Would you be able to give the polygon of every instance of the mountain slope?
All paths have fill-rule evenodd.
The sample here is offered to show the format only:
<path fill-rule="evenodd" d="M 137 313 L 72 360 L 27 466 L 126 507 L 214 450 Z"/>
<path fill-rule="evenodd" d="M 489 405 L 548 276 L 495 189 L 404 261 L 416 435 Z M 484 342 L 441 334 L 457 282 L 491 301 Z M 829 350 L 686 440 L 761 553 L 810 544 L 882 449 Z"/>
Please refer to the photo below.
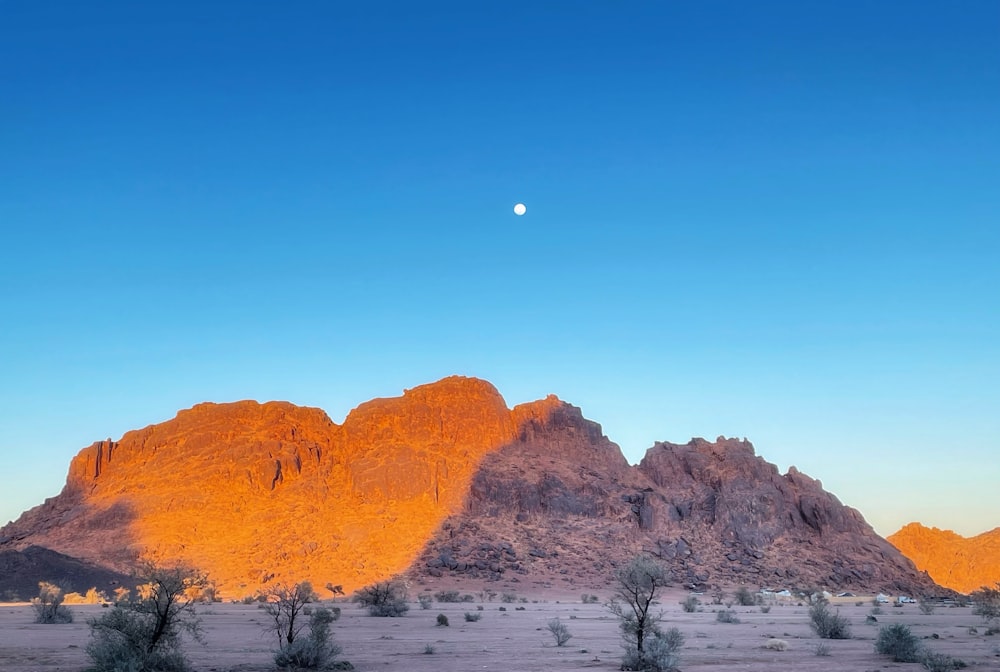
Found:
<path fill-rule="evenodd" d="M 963 593 L 969 593 L 985 585 L 993 586 L 1000 581 L 1000 527 L 969 538 L 963 537 L 950 530 L 942 530 L 917 523 L 909 523 L 886 539 L 912 560 L 918 568 L 926 572 L 939 584 Z"/>

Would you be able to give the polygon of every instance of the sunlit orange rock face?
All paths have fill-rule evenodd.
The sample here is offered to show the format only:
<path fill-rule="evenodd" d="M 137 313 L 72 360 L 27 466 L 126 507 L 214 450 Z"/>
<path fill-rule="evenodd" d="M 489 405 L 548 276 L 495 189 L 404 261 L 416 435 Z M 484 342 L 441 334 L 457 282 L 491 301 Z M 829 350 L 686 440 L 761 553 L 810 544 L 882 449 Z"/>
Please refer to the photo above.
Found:
<path fill-rule="evenodd" d="M 454 377 L 408 391 L 400 398 L 370 400 L 350 413 L 342 426 L 334 423 L 321 410 L 279 402 L 203 403 L 180 413 L 172 420 L 125 434 L 119 442 L 101 441 L 81 451 L 72 462 L 63 495 L 26 514 L 14 527 L 30 527 L 34 520 L 42 524 L 30 541 L 85 559 L 126 567 L 134 553 L 145 552 L 167 559 L 185 561 L 204 570 L 229 594 L 252 593 L 266 580 L 310 580 L 320 587 L 330 582 L 352 588 L 403 570 L 445 517 L 459 508 L 472 476 L 484 454 L 515 438 L 513 415 L 496 389 L 482 380 Z"/>
<path fill-rule="evenodd" d="M 37 546 L 104 569 L 127 570 L 140 553 L 168 562 L 180 561 L 206 571 L 226 598 L 253 594 L 278 581 L 342 585 L 346 591 L 399 574 L 425 587 L 436 582 L 578 590 L 605 587 L 614 568 L 636 553 L 652 553 L 669 567 L 677 583 L 699 588 L 740 584 L 779 588 L 813 587 L 929 594 L 938 587 L 818 482 L 792 468 L 785 474 L 756 454 L 750 442 L 722 437 L 713 442 L 697 438 L 685 444 L 655 443 L 638 466 L 629 465 L 619 448 L 581 410 L 552 396 L 509 409 L 495 387 L 481 380 L 453 377 L 406 391 L 401 397 L 364 402 L 338 426 L 319 410 L 278 402 L 205 403 L 179 413 L 174 419 L 92 445 L 73 458 L 64 491 L 0 530 L 0 560 L 17 569 L 18 577 L 0 576 L 0 590 L 54 577 L 27 575 Z"/>
<path fill-rule="evenodd" d="M 967 594 L 983 586 L 993 586 L 1000 581 L 1000 527 L 970 538 L 963 537 L 950 530 L 942 530 L 917 523 L 910 523 L 886 538 L 922 570 L 926 571 L 939 584 Z"/>

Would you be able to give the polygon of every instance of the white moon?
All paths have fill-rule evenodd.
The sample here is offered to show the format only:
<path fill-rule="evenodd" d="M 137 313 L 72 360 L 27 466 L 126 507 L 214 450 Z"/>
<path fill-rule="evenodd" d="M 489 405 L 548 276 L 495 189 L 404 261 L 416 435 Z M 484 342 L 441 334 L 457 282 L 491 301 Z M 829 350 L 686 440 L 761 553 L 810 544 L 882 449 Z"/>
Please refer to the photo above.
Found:
<path fill-rule="evenodd" d="M 514 213 L 519 216 L 524 215 L 526 211 L 526 206 L 522 203 L 517 203 L 513 209 Z"/>

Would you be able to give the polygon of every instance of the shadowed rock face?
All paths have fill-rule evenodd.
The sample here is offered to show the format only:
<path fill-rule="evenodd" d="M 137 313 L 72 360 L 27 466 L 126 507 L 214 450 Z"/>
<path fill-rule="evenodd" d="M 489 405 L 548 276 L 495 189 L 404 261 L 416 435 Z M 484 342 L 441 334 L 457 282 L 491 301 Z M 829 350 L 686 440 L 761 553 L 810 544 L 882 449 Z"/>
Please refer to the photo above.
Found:
<path fill-rule="evenodd" d="M 227 597 L 253 593 L 270 581 L 311 581 L 314 585 L 343 584 L 347 590 L 406 570 L 413 577 L 444 575 L 486 580 L 604 582 L 617 562 L 642 549 L 658 554 L 687 582 L 816 585 L 915 591 L 932 583 L 870 529 L 857 512 L 842 505 L 817 482 L 792 469 L 785 476 L 756 455 L 749 443 L 721 439 L 713 444 L 697 438 L 684 446 L 657 443 L 638 466 L 629 466 L 618 447 L 576 408 L 553 397 L 509 409 L 495 388 L 482 380 L 454 377 L 360 405 L 338 426 L 321 411 L 281 402 L 202 404 L 181 412 L 172 420 L 89 446 L 73 458 L 64 491 L 0 530 L 0 550 L 20 551 L 34 544 L 112 569 L 125 570 L 143 552 L 204 569 Z"/>
<path fill-rule="evenodd" d="M 886 539 L 914 562 L 917 567 L 925 571 L 939 584 L 966 594 L 985 586 L 994 586 L 1000 579 L 1000 527 L 969 538 L 963 537 L 952 531 L 929 527 L 911 522 Z"/>

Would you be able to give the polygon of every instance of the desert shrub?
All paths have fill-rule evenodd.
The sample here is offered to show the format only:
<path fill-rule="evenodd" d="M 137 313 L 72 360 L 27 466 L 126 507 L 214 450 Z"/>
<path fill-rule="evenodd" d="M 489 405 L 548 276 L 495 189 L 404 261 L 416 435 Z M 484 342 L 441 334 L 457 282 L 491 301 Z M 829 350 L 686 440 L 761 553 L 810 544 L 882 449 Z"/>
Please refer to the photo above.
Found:
<path fill-rule="evenodd" d="M 810 608 L 809 613 L 812 628 L 821 639 L 849 639 L 851 635 L 848 619 L 837 613 L 832 613 L 824 602 L 819 602 Z"/>
<path fill-rule="evenodd" d="M 711 594 L 713 599 L 712 604 L 717 605 L 722 605 L 726 595 L 725 591 L 720 588 L 715 588 Z"/>
<path fill-rule="evenodd" d="M 874 624 L 878 622 L 878 619 L 874 616 L 870 614 L 868 614 L 865 620 L 866 624 Z"/>
<path fill-rule="evenodd" d="M 724 610 L 719 610 L 716 615 L 716 622 L 732 624 L 739 624 L 740 620 L 737 616 L 735 612 L 729 609 Z"/>
<path fill-rule="evenodd" d="M 449 621 L 447 616 L 443 613 L 439 613 L 436 619 L 437 626 L 449 626 Z"/>
<path fill-rule="evenodd" d="M 406 599 L 406 591 L 404 586 L 397 582 L 387 581 L 369 585 L 358 590 L 353 597 L 352 600 L 368 608 L 369 615 L 379 617 L 396 617 L 404 615 L 409 609 Z"/>
<path fill-rule="evenodd" d="M 470 594 L 463 594 L 460 599 L 461 602 L 473 602 L 475 599 L 474 595 Z"/>
<path fill-rule="evenodd" d="M 995 588 L 984 586 L 970 595 L 974 605 L 973 613 L 982 617 L 985 622 L 989 623 L 994 620 L 1000 618 L 1000 582 L 998 582 Z"/>
<path fill-rule="evenodd" d="M 464 617 L 465 622 L 476 622 L 480 620 L 483 614 L 476 612 L 477 613 L 469 612 L 465 612 Z"/>
<path fill-rule="evenodd" d="M 928 651 L 923 653 L 920 659 L 922 666 L 931 672 L 948 672 L 967 667 L 967 665 L 963 660 L 953 658 L 947 655 Z"/>
<path fill-rule="evenodd" d="M 671 628 L 664 632 L 657 631 L 646 639 L 644 649 L 640 651 L 634 647 L 628 647 L 622 661 L 621 669 L 646 672 L 672 672 L 678 669 L 679 659 L 678 652 L 684 643 L 684 637 L 677 628 Z"/>
<path fill-rule="evenodd" d="M 764 646 L 764 648 L 772 650 L 780 651 L 784 651 L 788 650 L 789 646 L 788 642 L 786 640 L 775 638 L 773 638 L 768 640 Z"/>
<path fill-rule="evenodd" d="M 47 582 L 39 582 L 39 595 L 32 599 L 32 605 L 35 611 L 35 623 L 44 624 L 64 624 L 73 622 L 73 614 L 68 608 L 62 605 L 64 595 L 63 590 L 60 586 Z"/>
<path fill-rule="evenodd" d="M 423 594 L 418 596 L 418 602 L 422 610 L 429 610 L 432 605 L 432 600 L 431 595 Z"/>
<path fill-rule="evenodd" d="M 599 598 L 597 595 L 584 593 L 581 597 L 582 602 L 585 604 L 594 604 L 599 602 Z"/>
<path fill-rule="evenodd" d="M 274 655 L 275 664 L 279 667 L 304 668 L 323 668 L 328 666 L 341 651 L 340 647 L 333 643 L 330 630 L 330 624 L 339 618 L 339 612 L 324 608 L 315 608 L 309 618 L 309 633 L 305 636 L 295 638 L 293 642 L 284 644 Z"/>
<path fill-rule="evenodd" d="M 148 563 L 143 565 L 137 578 L 141 584 L 136 596 L 127 602 L 120 603 L 99 618 L 90 619 L 91 639 L 85 650 L 93 663 L 90 669 L 94 672 L 181 672 L 189 668 L 181 648 L 181 633 L 186 632 L 200 641 L 200 623 L 195 614 L 193 595 L 197 595 L 205 584 L 205 578 L 181 567 L 161 568 Z"/>
<path fill-rule="evenodd" d="M 428 643 L 429 644 L 426 644 L 424 648 L 423 653 L 427 655 L 432 655 L 436 653 L 436 649 L 435 648 L 432 644 Z"/>
<path fill-rule="evenodd" d="M 559 618 L 556 618 L 549 621 L 547 625 L 548 629 L 553 636 L 558 647 L 564 646 L 572 637 L 567 626 L 561 622 Z"/>
<path fill-rule="evenodd" d="M 920 599 L 918 604 L 920 612 L 925 615 L 930 615 L 934 613 L 935 608 L 935 604 L 925 599 Z"/>
<path fill-rule="evenodd" d="M 626 652 L 623 661 L 623 669 L 635 670 L 653 668 L 634 666 L 640 664 L 651 664 L 644 647 L 647 639 L 660 634 L 658 625 L 662 615 L 653 612 L 652 607 L 657 593 L 668 584 L 669 574 L 667 569 L 647 556 L 639 555 L 614 572 L 615 591 L 608 605 L 609 610 L 618 618 Z M 675 650 L 667 652 L 659 651 L 671 665 L 660 669 L 672 669 L 676 664 Z M 656 645 L 662 649 L 663 643 Z"/>
<path fill-rule="evenodd" d="M 890 656 L 894 662 L 908 663 L 913 662 L 918 662 L 920 655 L 920 646 L 917 638 L 905 624 L 894 624 L 880 628 L 875 644 L 875 651 L 880 654 Z"/>
<path fill-rule="evenodd" d="M 820 643 L 816 645 L 814 651 L 815 655 L 819 657 L 826 657 L 831 655 L 831 650 L 829 645 L 824 643 Z"/>
<path fill-rule="evenodd" d="M 741 586 L 734 592 L 734 597 L 737 603 L 741 606 L 751 606 L 755 605 L 755 595 L 745 586 Z"/>
<path fill-rule="evenodd" d="M 460 601 L 460 595 L 458 591 L 452 590 L 447 591 L 439 591 L 434 594 L 435 601 L 442 603 L 456 603 Z"/>
<path fill-rule="evenodd" d="M 689 596 L 679 603 L 682 607 L 683 611 L 687 613 L 694 613 L 699 605 L 699 600 L 694 596 Z"/>
<path fill-rule="evenodd" d="M 503 592 L 501 595 L 501 601 L 505 603 L 512 603 L 517 601 L 517 597 L 516 593 L 510 592 Z"/>
<path fill-rule="evenodd" d="M 765 614 L 769 613 L 771 609 L 771 605 L 765 605 L 761 604 L 759 608 L 760 612 Z"/>
<path fill-rule="evenodd" d="M 882 615 L 884 612 L 879 604 L 875 604 L 869 612 L 869 614 L 873 616 Z"/>

